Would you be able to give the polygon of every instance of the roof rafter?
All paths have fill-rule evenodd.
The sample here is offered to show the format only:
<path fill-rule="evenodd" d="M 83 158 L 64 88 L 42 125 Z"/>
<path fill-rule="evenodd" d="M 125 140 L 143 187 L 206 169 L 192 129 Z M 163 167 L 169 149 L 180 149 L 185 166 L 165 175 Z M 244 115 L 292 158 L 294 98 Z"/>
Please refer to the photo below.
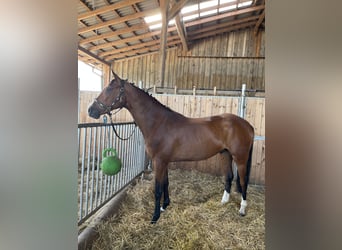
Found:
<path fill-rule="evenodd" d="M 119 49 L 102 53 L 98 55 L 100 56 L 104 56 L 105 59 L 108 60 L 115 58 L 115 54 L 116 55 L 131 51 L 136 51 L 138 50 L 146 47 L 147 48 L 154 45 L 159 44 L 160 44 L 160 39 L 156 39 L 158 40 L 154 40 L 140 44 L 129 46 Z M 175 36 L 168 36 L 167 39 L 169 41 L 177 40 L 180 44 L 180 40 L 177 35 L 173 35 Z"/>
<path fill-rule="evenodd" d="M 254 35 L 256 36 L 258 34 L 259 28 L 265 17 L 265 11 L 264 9 L 261 15 L 260 15 L 258 20 L 255 26 L 254 31 Z"/>
<path fill-rule="evenodd" d="M 112 20 L 85 27 L 78 30 L 78 34 L 81 34 L 87 32 L 105 27 L 106 27 L 117 24 L 127 21 L 144 17 L 157 14 L 160 13 L 160 9 L 158 8 L 156 9 L 143 12 L 140 12 L 133 14 L 117 18 L 116 18 Z"/>
<path fill-rule="evenodd" d="M 108 47 L 114 46 L 120 44 L 135 41 L 141 39 L 151 38 L 151 37 L 156 35 L 160 35 L 161 31 L 159 30 L 157 31 L 151 32 L 136 36 L 128 37 L 130 38 L 120 39 L 118 40 L 113 42 L 101 44 L 101 45 L 94 46 L 87 48 L 92 51 L 95 50 L 102 49 Z M 173 29 L 175 29 L 174 27 Z"/>
<path fill-rule="evenodd" d="M 169 11 L 168 17 L 168 21 L 169 21 L 177 15 L 178 15 L 180 11 L 185 5 L 186 4 L 190 1 L 188 0 L 181 0 L 177 2 L 171 7 L 171 9 Z"/>
<path fill-rule="evenodd" d="M 221 19 L 228 17 L 238 16 L 239 15 L 244 14 L 255 11 L 264 9 L 264 5 L 260 5 L 262 6 L 258 6 L 246 8 L 238 10 L 232 11 L 217 15 L 206 18 L 201 19 L 189 22 L 184 25 L 187 26 L 185 27 L 199 24 L 213 21 Z"/>
<path fill-rule="evenodd" d="M 209 32 L 204 33 L 196 35 L 191 35 L 193 34 L 189 33 L 189 37 L 193 40 L 199 39 L 207 37 L 212 36 L 219 34 L 236 30 L 244 28 L 246 28 L 254 26 L 256 23 L 256 21 L 251 21 L 251 22 L 239 24 L 240 25 L 235 25 L 220 29 L 216 29 Z"/>
<path fill-rule="evenodd" d="M 82 13 L 78 15 L 78 21 L 94 16 L 105 13 L 110 11 L 115 10 L 128 6 L 141 2 L 143 2 L 143 0 L 127 0 L 125 1 L 124 1 L 103 7 L 88 12 Z M 82 3 L 84 4 L 83 1 Z"/>
<path fill-rule="evenodd" d="M 175 18 L 175 23 L 178 34 L 181 40 L 182 44 L 184 50 L 186 51 L 190 50 L 188 48 L 187 35 L 186 30 L 183 24 L 180 19 L 180 15 L 177 15 Z"/>

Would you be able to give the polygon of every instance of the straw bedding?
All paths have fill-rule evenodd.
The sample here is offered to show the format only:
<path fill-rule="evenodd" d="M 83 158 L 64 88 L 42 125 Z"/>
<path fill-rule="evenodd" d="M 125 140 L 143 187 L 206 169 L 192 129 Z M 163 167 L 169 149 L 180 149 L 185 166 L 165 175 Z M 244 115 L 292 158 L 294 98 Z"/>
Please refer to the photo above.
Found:
<path fill-rule="evenodd" d="M 219 249 L 265 249 L 265 227 L 264 188 L 255 186 L 249 186 L 247 199 L 248 203 L 245 217 L 240 217 L 238 213 L 241 200 L 240 194 L 232 192 L 228 203 L 222 206 L 220 202 L 223 194 L 224 182 L 223 177 L 217 177 L 195 171 L 169 170 L 169 177 L 170 205 L 154 226 L 150 222 L 154 208 L 153 178 L 139 179 L 135 186 L 130 188 L 125 199 L 116 215 L 97 227 L 100 236 L 94 243 L 92 249 Z M 231 190 L 236 190 L 234 184 Z"/>

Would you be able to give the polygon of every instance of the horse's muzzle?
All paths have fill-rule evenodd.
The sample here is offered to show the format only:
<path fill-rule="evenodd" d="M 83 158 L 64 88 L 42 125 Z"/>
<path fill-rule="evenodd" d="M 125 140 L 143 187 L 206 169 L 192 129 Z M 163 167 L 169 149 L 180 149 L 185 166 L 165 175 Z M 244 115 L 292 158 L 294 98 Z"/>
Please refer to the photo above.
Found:
<path fill-rule="evenodd" d="M 99 109 L 97 109 L 92 106 L 91 105 L 88 109 L 88 115 L 93 118 L 96 119 L 98 119 L 100 116 L 100 112 L 97 110 Z"/>

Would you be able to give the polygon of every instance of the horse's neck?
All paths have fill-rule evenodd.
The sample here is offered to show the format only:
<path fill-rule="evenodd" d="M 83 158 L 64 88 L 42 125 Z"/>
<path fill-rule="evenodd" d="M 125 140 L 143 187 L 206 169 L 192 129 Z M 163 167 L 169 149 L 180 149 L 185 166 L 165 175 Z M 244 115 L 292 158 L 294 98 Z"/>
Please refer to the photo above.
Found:
<path fill-rule="evenodd" d="M 126 107 L 133 117 L 138 126 L 141 130 L 144 135 L 148 135 L 148 133 L 154 129 L 155 125 L 160 123 L 162 119 L 165 119 L 166 108 L 159 104 L 151 97 L 141 91 L 137 88 L 133 86 L 129 86 L 129 91 L 126 92 L 126 103 L 127 101 Z"/>

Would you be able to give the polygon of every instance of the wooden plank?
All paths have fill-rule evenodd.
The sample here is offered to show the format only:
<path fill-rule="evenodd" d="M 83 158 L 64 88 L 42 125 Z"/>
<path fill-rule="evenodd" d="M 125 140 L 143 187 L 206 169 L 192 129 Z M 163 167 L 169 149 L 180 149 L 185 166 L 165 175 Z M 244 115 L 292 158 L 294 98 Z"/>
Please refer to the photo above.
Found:
<path fill-rule="evenodd" d="M 175 23 L 177 32 L 179 37 L 180 37 L 184 52 L 189 50 L 188 46 L 187 37 L 186 31 L 183 24 L 180 20 L 180 16 L 178 14 L 175 18 Z"/>
<path fill-rule="evenodd" d="M 97 9 L 83 13 L 79 14 L 77 18 L 78 21 L 94 16 L 98 15 L 111 11 L 126 7 L 140 2 L 142 2 L 145 0 L 127 0 L 125 1 L 124 1 L 112 4 L 107 6 L 101 7 Z"/>
<path fill-rule="evenodd" d="M 119 58 L 123 56 L 123 54 L 127 53 L 128 52 L 135 52 L 139 53 L 143 51 L 144 48 L 152 49 L 161 47 L 160 46 L 160 40 L 161 39 L 155 39 L 149 42 L 139 43 L 135 45 L 126 46 L 122 48 L 108 51 L 99 53 L 99 56 L 103 56 L 106 60 L 110 60 L 115 58 Z M 177 39 L 177 35 L 173 35 L 175 36 L 168 36 L 167 39 L 170 45 L 180 43 L 180 39 Z M 146 38 L 145 34 L 143 37 L 138 36 L 138 39 L 134 38 L 134 37 L 129 40 L 124 40 L 127 42 L 139 40 L 139 38 L 143 38 L 142 39 Z M 115 45 L 119 44 L 118 42 L 117 44 L 113 44 Z M 159 46 L 155 46 L 158 45 L 159 45 Z"/>
<path fill-rule="evenodd" d="M 256 36 L 258 34 L 259 30 L 259 28 L 265 17 L 265 11 L 264 9 L 261 15 L 260 15 L 258 20 L 255 26 L 254 31 L 254 35 Z"/>
<path fill-rule="evenodd" d="M 162 17 L 162 25 L 160 37 L 160 57 L 159 64 L 160 62 L 159 74 L 160 80 L 159 78 L 160 84 L 160 86 L 164 86 L 165 71 L 166 59 L 166 48 L 167 40 L 168 20 L 168 10 L 169 0 L 160 0 L 160 9 Z"/>
<path fill-rule="evenodd" d="M 260 6 L 256 6 L 242 9 L 239 10 L 226 12 L 223 14 L 216 15 L 211 17 L 205 18 L 190 22 L 186 23 L 186 27 L 197 25 L 214 21 L 225 18 L 239 15 L 255 11 L 264 9 L 266 7 L 263 5 L 258 5 Z"/>
<path fill-rule="evenodd" d="M 100 35 L 95 34 L 95 35 L 79 41 L 79 45 L 82 45 L 100 40 L 102 40 L 128 33 L 132 33 L 132 32 L 144 30 L 148 31 L 149 27 L 145 24 L 139 24 L 126 28 L 124 28 L 109 32 L 104 33 Z"/>
<path fill-rule="evenodd" d="M 86 50 L 80 46 L 78 46 L 78 53 L 85 54 L 83 55 L 88 56 L 95 60 L 97 62 L 101 64 L 110 65 L 110 63 L 102 59 L 96 55 L 92 53 L 87 50 Z"/>
<path fill-rule="evenodd" d="M 168 21 L 169 21 L 175 17 L 175 16 L 179 14 L 180 11 L 189 0 L 181 0 L 172 5 L 171 9 L 169 10 Z"/>
<path fill-rule="evenodd" d="M 160 13 L 160 8 L 156 8 L 156 9 L 151 10 L 137 13 L 125 16 L 113 19 L 113 20 L 103 22 L 93 25 L 82 28 L 78 30 L 78 34 L 80 34 L 85 33 L 90 31 L 99 29 L 113 25 L 114 25 L 132 20 L 145 17 L 148 16 L 152 16 Z"/>

